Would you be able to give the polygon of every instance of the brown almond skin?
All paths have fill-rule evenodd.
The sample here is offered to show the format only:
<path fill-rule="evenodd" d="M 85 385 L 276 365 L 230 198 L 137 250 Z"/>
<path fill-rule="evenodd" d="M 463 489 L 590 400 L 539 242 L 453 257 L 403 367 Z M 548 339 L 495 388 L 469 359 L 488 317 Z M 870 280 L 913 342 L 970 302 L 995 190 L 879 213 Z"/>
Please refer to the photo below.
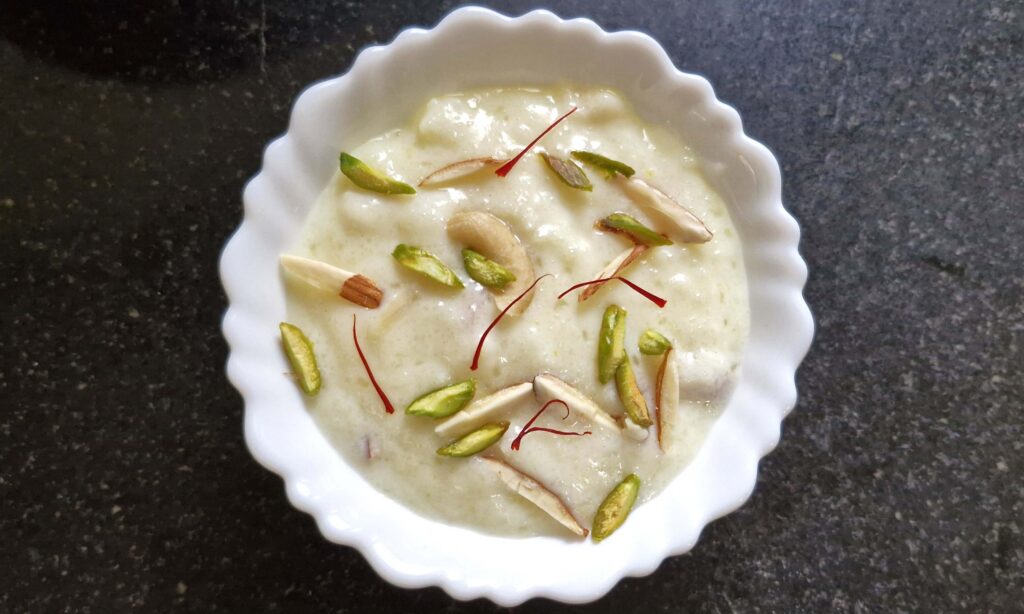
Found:
<path fill-rule="evenodd" d="M 379 308 L 383 295 L 382 291 L 376 286 L 372 280 L 362 275 L 357 274 L 345 281 L 340 292 L 340 296 L 354 303 L 367 308 L 374 309 Z"/>
<path fill-rule="evenodd" d="M 639 387 L 627 356 L 620 364 L 616 371 L 616 387 L 626 413 L 633 422 L 639 426 L 647 428 L 653 424 L 646 402 Z"/>

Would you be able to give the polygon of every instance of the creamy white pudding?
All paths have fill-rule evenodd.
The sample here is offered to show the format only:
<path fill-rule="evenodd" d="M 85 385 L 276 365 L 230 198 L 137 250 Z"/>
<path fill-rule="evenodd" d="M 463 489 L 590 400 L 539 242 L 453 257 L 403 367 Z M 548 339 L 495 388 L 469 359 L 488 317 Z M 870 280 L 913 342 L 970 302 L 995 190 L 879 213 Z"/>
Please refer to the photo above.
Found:
<path fill-rule="evenodd" d="M 482 164 L 476 172 L 419 188 L 414 195 L 384 194 L 360 188 L 339 171 L 314 205 L 301 239 L 289 252 L 360 274 L 382 291 L 379 307 L 368 310 L 288 275 L 288 318 L 312 341 L 323 382 L 318 394 L 307 397 L 309 410 L 337 450 L 378 489 L 425 516 L 489 533 L 514 536 L 574 534 L 529 500 L 509 488 L 492 464 L 478 458 L 441 457 L 436 450 L 486 422 L 507 421 L 511 425 L 499 441 L 479 454 L 505 462 L 553 492 L 585 529 L 605 496 L 631 472 L 643 480 L 637 504 L 654 496 L 690 462 L 728 397 L 748 331 L 749 313 L 740 242 L 723 201 L 705 182 L 691 150 L 668 130 L 644 122 L 613 92 L 566 86 L 551 88 L 504 88 L 454 94 L 430 100 L 418 118 L 346 152 L 392 178 L 413 185 L 449 164 L 477 158 L 510 159 L 568 109 L 579 108 L 547 134 L 504 178 L 495 175 L 496 164 Z M 625 350 L 647 406 L 655 418 L 656 382 L 664 357 L 641 355 L 637 339 L 650 328 L 670 340 L 673 382 L 664 389 L 679 404 L 645 429 L 628 420 L 615 382 L 598 382 L 598 345 L 605 309 L 614 303 L 626 311 Z M 487 213 L 501 220 L 523 248 L 532 275 L 491 253 L 482 254 L 518 274 L 503 292 L 486 288 L 468 276 L 462 256 L 467 234 L 449 229 L 451 220 L 467 212 Z M 580 303 L 581 289 L 560 300 L 556 297 L 575 283 L 592 280 L 635 245 L 628 236 L 596 229 L 594 223 L 620 211 L 674 240 L 673 244 L 647 248 L 619 274 L 668 302 L 662 309 L 620 281 L 609 281 Z M 411 402 L 427 392 L 471 378 L 476 382 L 475 402 L 506 387 L 529 383 L 509 394 L 515 401 L 478 420 L 463 418 L 474 406 L 441 420 L 403 413 Z M 634 168 L 636 183 L 581 162 L 592 191 L 571 188 L 547 165 L 540 152 L 568 161 L 576 150 L 596 153 Z M 693 213 L 711 232 L 710 240 L 694 244 L 636 191 L 651 185 Z M 447 265 L 465 287 L 450 287 L 404 266 L 391 255 L 399 243 L 422 248 Z M 536 375 L 550 373 L 599 405 L 602 414 L 584 411 L 549 385 L 533 385 Z M 590 435 L 573 436 L 531 431 L 514 451 L 511 443 L 546 400 L 563 397 L 574 411 L 553 404 L 533 425 Z M 470 368 L 480 337 L 506 305 L 540 275 L 547 275 L 487 335 L 476 371 Z M 357 316 L 358 343 L 377 381 L 397 410 L 389 415 L 370 381 L 353 343 L 353 313 Z"/>

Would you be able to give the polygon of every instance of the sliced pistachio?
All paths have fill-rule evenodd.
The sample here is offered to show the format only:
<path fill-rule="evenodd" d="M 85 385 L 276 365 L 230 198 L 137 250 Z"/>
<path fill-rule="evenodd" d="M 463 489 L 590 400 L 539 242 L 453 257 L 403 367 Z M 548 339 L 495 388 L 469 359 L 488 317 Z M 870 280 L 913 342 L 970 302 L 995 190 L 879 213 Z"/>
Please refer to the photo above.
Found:
<path fill-rule="evenodd" d="M 598 378 L 601 384 L 605 384 L 612 380 L 620 363 L 626 358 L 625 345 L 626 317 L 627 311 L 614 304 L 607 307 L 602 318 L 602 324 L 598 341 Z"/>
<path fill-rule="evenodd" d="M 462 289 L 464 285 L 455 272 L 434 255 L 419 247 L 403 244 L 398 244 L 391 254 L 402 265 L 412 270 L 423 274 L 447 286 Z"/>
<path fill-rule="evenodd" d="M 391 178 L 354 157 L 342 151 L 339 158 L 341 172 L 360 188 L 384 194 L 415 194 L 416 190 L 411 186 L 405 183 Z"/>
<path fill-rule="evenodd" d="M 588 534 L 588 530 L 582 526 L 561 498 L 535 478 L 498 459 L 488 456 L 478 457 L 488 469 L 492 470 L 509 489 L 531 502 L 578 536 L 585 538 Z"/>
<path fill-rule="evenodd" d="M 448 234 L 454 241 L 468 247 L 495 262 L 499 262 L 515 276 L 515 281 L 508 283 L 504 288 L 492 290 L 491 294 L 499 310 L 505 309 L 509 304 L 529 288 L 536 277 L 529 256 L 516 235 L 506 223 L 494 215 L 481 211 L 466 211 L 452 215 L 447 224 Z M 532 292 L 513 306 L 508 312 L 508 316 L 519 316 L 526 310 L 532 299 Z"/>
<path fill-rule="evenodd" d="M 298 379 L 301 388 L 307 395 L 314 395 L 318 393 L 321 387 L 321 376 L 313 349 L 313 345 L 300 328 L 291 324 L 282 322 L 279 326 L 283 344 L 289 362 Z"/>
<path fill-rule="evenodd" d="M 627 415 L 636 425 L 643 427 L 649 427 L 653 422 L 650 416 L 647 404 L 638 385 L 628 357 L 619 364 L 615 374 L 617 392 Z"/>
<path fill-rule="evenodd" d="M 559 399 L 566 403 L 570 410 L 584 416 L 598 425 L 615 430 L 620 429 L 612 417 L 594 401 L 566 382 L 549 373 L 543 373 L 536 376 L 533 383 L 535 396 L 541 405 L 553 399 Z"/>
<path fill-rule="evenodd" d="M 548 166 L 559 178 L 564 184 L 572 188 L 587 191 L 592 191 L 592 185 L 589 179 L 581 168 L 576 164 L 570 160 L 564 159 L 545 153 L 541 153 L 542 158 L 544 159 Z"/>
<path fill-rule="evenodd" d="M 468 248 L 463 248 L 462 253 L 465 268 L 470 277 L 482 285 L 489 288 L 502 288 L 509 283 L 516 280 L 515 275 L 503 266 Z"/>
<path fill-rule="evenodd" d="M 509 411 L 519 402 L 526 398 L 530 393 L 533 387 L 531 383 L 526 382 L 504 388 L 482 398 L 476 400 L 463 410 L 435 427 L 435 433 L 442 435 L 449 435 L 453 432 L 467 428 L 498 416 Z"/>
<path fill-rule="evenodd" d="M 573 150 L 570 155 L 578 160 L 604 171 L 609 178 L 617 174 L 620 174 L 628 178 L 635 174 L 635 170 L 631 167 L 623 163 L 592 152 L 577 150 Z"/>
<path fill-rule="evenodd" d="M 642 244 L 635 244 L 633 247 L 623 252 L 609 263 L 599 274 L 595 279 L 606 279 L 620 275 L 624 270 L 644 253 L 649 247 Z M 595 283 L 585 288 L 578 296 L 578 301 L 582 302 L 588 299 L 602 287 L 605 283 Z"/>
<path fill-rule="evenodd" d="M 468 457 L 480 452 L 499 441 L 511 424 L 507 421 L 502 421 L 485 425 L 473 431 L 437 450 L 437 454 L 444 456 L 457 457 Z"/>
<path fill-rule="evenodd" d="M 450 416 L 461 410 L 470 402 L 476 391 L 476 382 L 471 379 L 431 391 L 415 399 L 405 410 L 408 415 L 424 416 L 437 419 Z"/>
<path fill-rule="evenodd" d="M 473 174 L 486 168 L 495 168 L 502 165 L 505 161 L 490 157 L 483 157 L 459 161 L 445 166 L 429 174 L 418 183 L 419 187 L 428 187 L 453 181 Z"/>
<path fill-rule="evenodd" d="M 599 542 L 609 536 L 625 522 L 637 498 L 641 484 L 640 478 L 634 474 L 630 474 L 617 485 L 606 497 L 597 510 L 592 525 L 592 536 L 595 542 Z"/>
<path fill-rule="evenodd" d="M 661 355 L 673 346 L 671 342 L 664 336 L 652 329 L 646 329 L 639 338 L 638 346 L 641 353 L 647 355 Z"/>
<path fill-rule="evenodd" d="M 666 237 L 645 226 L 633 217 L 621 212 L 616 212 L 598 221 L 597 225 L 600 229 L 625 235 L 635 242 L 649 246 L 658 246 L 673 245 L 672 241 Z"/>
<path fill-rule="evenodd" d="M 638 177 L 620 178 L 617 182 L 634 202 L 659 218 L 667 228 L 669 236 L 683 243 L 703 243 L 712 239 L 713 235 L 704 222 L 688 209 L 664 193 Z"/>
<path fill-rule="evenodd" d="M 320 261 L 287 254 L 282 254 L 279 259 L 282 268 L 292 275 L 315 287 L 334 293 L 351 302 L 371 309 L 379 307 L 384 294 L 372 280 L 362 275 L 349 272 Z"/>
<path fill-rule="evenodd" d="M 676 362 L 673 348 L 669 347 L 665 354 L 657 375 L 655 395 L 655 410 L 657 422 L 658 439 L 659 447 L 666 452 L 671 438 L 665 433 L 677 422 L 679 405 L 679 382 Z"/>

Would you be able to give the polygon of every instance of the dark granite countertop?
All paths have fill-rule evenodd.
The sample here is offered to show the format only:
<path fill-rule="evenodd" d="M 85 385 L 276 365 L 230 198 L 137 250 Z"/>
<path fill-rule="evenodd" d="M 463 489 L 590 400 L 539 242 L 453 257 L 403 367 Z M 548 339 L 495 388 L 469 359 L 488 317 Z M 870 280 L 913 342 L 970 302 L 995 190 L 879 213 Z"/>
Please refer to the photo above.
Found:
<path fill-rule="evenodd" d="M 487 602 L 459 604 L 437 589 L 402 590 L 382 582 L 355 551 L 323 541 L 310 518 L 288 506 L 280 480 L 250 459 L 242 439 L 242 402 L 222 374 L 227 350 L 217 327 L 226 303 L 216 274 L 219 251 L 240 219 L 242 185 L 258 170 L 262 147 L 284 129 L 291 102 L 305 84 L 344 71 L 363 45 L 390 40 L 406 24 L 430 25 L 455 6 L 452 2 L 261 2 L 245 0 L 56 3 L 8 0 L 0 11 L 0 595 L 1 612 L 238 611 L 491 612 Z M 756 492 L 741 510 L 710 525 L 693 553 L 668 560 L 650 577 L 626 580 L 587 611 L 1019 612 L 1024 600 L 1024 215 L 1024 5 L 1019 2 L 650 2 L 578 1 L 546 3 L 563 16 L 589 15 L 607 28 L 646 30 L 663 43 L 678 67 L 708 76 L 720 97 L 740 109 L 747 131 L 777 152 L 783 168 L 785 201 L 805 229 L 802 250 L 812 271 L 806 293 L 818 323 L 817 339 L 799 374 L 800 400 L 777 450 L 763 462 Z M 561 605 L 537 599 L 523 611 L 563 612 Z M 518 14 L 534 3 L 509 1 L 499 7 Z"/>

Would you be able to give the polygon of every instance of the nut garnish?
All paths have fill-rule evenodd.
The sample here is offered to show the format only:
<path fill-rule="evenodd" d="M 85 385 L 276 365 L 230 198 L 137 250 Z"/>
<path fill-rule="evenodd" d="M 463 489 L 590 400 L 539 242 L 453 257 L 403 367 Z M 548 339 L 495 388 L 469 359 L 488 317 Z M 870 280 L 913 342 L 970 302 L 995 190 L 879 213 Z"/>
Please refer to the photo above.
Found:
<path fill-rule="evenodd" d="M 615 375 L 617 391 L 627 415 L 636 425 L 643 427 L 649 427 L 653 422 L 650 416 L 647 404 L 638 385 L 628 357 L 619 364 Z"/>
<path fill-rule="evenodd" d="M 337 294 L 347 300 L 361 306 L 373 309 L 379 306 L 383 295 L 382 291 L 376 286 L 372 280 L 360 274 L 352 273 L 323 262 L 293 255 L 284 254 L 278 259 L 284 270 L 313 286 Z"/>
<path fill-rule="evenodd" d="M 638 346 L 641 353 L 645 355 L 660 355 L 672 347 L 671 342 L 664 336 L 652 329 L 647 329 L 641 335 L 638 342 Z"/>
<path fill-rule="evenodd" d="M 511 410 L 514 405 L 527 397 L 533 389 L 533 385 L 529 381 L 504 388 L 473 402 L 467 407 L 435 427 L 435 433 L 441 435 L 447 435 L 498 416 Z"/>
<path fill-rule="evenodd" d="M 596 279 L 610 279 L 619 276 L 621 272 L 644 253 L 649 247 L 643 244 L 636 244 L 631 248 L 623 252 L 609 263 L 601 272 Z M 600 289 L 605 283 L 596 283 L 589 286 L 582 292 L 578 296 L 578 301 L 582 302 L 586 300 Z"/>
<path fill-rule="evenodd" d="M 627 312 L 619 306 L 613 304 L 608 306 L 603 315 L 601 328 L 598 341 L 598 378 L 601 384 L 605 384 L 611 381 L 620 363 L 626 358 L 625 345 L 626 318 Z"/>
<path fill-rule="evenodd" d="M 703 243 L 712 239 L 713 235 L 704 222 L 688 209 L 664 193 L 643 180 L 636 177 L 617 177 L 617 182 L 635 203 L 654 214 L 664 222 L 669 229 L 669 236 L 683 243 Z"/>
<path fill-rule="evenodd" d="M 535 279 L 534 269 L 529 257 L 518 238 L 504 221 L 492 214 L 480 211 L 466 211 L 455 214 L 447 223 L 448 234 L 455 241 L 481 254 L 492 261 L 499 263 L 513 274 L 516 279 L 500 290 L 491 291 L 492 296 L 499 310 L 506 307 L 526 290 Z M 508 311 L 508 315 L 517 316 L 523 314 L 533 297 L 527 296 Z"/>
<path fill-rule="evenodd" d="M 492 157 L 477 158 L 459 161 L 445 166 L 432 172 L 421 180 L 417 186 L 421 187 L 430 187 L 466 177 L 486 168 L 492 168 L 500 166 L 505 161 Z"/>
<path fill-rule="evenodd" d="M 399 263 L 408 268 L 424 275 L 447 286 L 460 289 L 464 287 L 463 283 L 451 268 L 446 265 L 438 258 L 429 252 L 419 247 L 405 244 L 398 244 L 391 254 Z"/>
<path fill-rule="evenodd" d="M 516 280 L 515 275 L 509 270 L 479 253 L 468 248 L 464 248 L 462 252 L 464 267 L 471 278 L 486 287 L 499 289 Z"/>
<path fill-rule="evenodd" d="M 598 542 L 608 537 L 624 523 L 636 501 L 641 484 L 640 478 L 634 474 L 630 474 L 609 493 L 599 507 L 595 515 L 592 525 L 594 541 Z"/>
<path fill-rule="evenodd" d="M 478 453 L 489 447 L 501 439 L 510 426 L 508 420 L 485 425 L 438 449 L 437 455 L 456 457 L 467 457 Z"/>
<path fill-rule="evenodd" d="M 417 398 L 406 408 L 405 413 L 409 415 L 424 416 L 437 419 L 447 417 L 461 410 L 470 402 L 476 391 L 476 382 L 472 379 L 440 388 L 427 393 Z"/>
<path fill-rule="evenodd" d="M 657 422 L 658 440 L 659 446 L 663 451 L 667 450 L 668 439 L 665 434 L 667 426 L 676 422 L 679 408 L 679 382 L 676 362 L 673 348 L 669 347 L 664 356 L 657 375 L 655 395 L 655 410 Z"/>
<path fill-rule="evenodd" d="M 581 168 L 576 164 L 570 160 L 564 159 L 545 153 L 540 154 L 549 167 L 564 184 L 572 188 L 587 191 L 592 191 L 593 187 L 589 179 Z"/>
<path fill-rule="evenodd" d="M 626 177 L 630 177 L 635 174 L 635 170 L 631 167 L 623 163 L 592 152 L 576 150 L 571 152 L 572 157 L 605 172 L 608 179 L 619 173 Z"/>
<path fill-rule="evenodd" d="M 317 394 L 321 387 L 321 376 L 313 349 L 313 344 L 297 326 L 281 321 L 279 328 L 285 352 L 291 366 L 297 377 L 298 382 L 303 392 L 311 396 Z"/>
<path fill-rule="evenodd" d="M 614 419 L 594 401 L 566 382 L 550 373 L 543 373 L 536 376 L 533 381 L 533 392 L 539 403 L 544 403 L 554 399 L 561 399 L 570 410 L 586 417 L 596 424 L 616 431 L 620 429 Z"/>
<path fill-rule="evenodd" d="M 649 246 L 658 246 L 673 245 L 672 241 L 665 236 L 650 229 L 633 217 L 621 212 L 616 212 L 596 222 L 596 227 L 601 230 L 624 235 L 631 239 L 634 243 L 643 244 Z"/>
<path fill-rule="evenodd" d="M 342 151 L 339 158 L 341 172 L 360 188 L 384 194 L 415 194 L 416 190 L 411 186 L 405 183 L 391 178 L 354 157 Z"/>
<path fill-rule="evenodd" d="M 588 534 L 588 530 L 581 525 L 560 497 L 533 477 L 513 467 L 507 463 L 490 456 L 482 456 L 478 459 L 497 475 L 508 488 L 534 504 L 572 532 L 577 535 L 585 538 Z"/>

